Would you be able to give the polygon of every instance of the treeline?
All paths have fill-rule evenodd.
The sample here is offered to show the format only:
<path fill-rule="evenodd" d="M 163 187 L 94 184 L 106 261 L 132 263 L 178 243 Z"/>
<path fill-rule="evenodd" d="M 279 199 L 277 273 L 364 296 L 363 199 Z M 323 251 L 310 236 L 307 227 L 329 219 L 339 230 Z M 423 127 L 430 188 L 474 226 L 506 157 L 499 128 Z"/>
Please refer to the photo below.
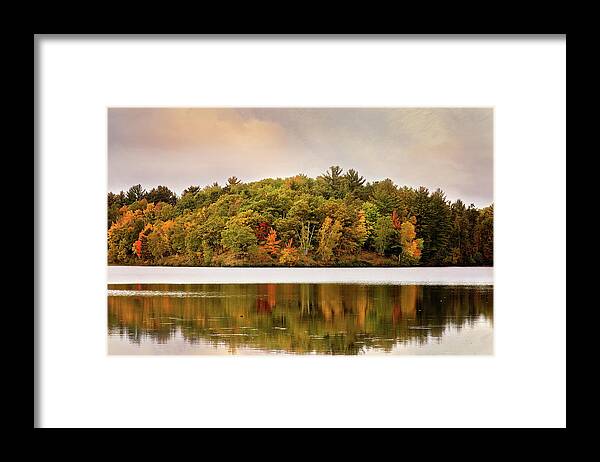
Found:
<path fill-rule="evenodd" d="M 215 183 L 206 187 L 190 186 L 179 197 L 167 187 L 159 186 L 147 192 L 139 184 L 119 193 L 108 192 L 108 264 L 195 266 L 493 266 L 493 205 L 478 210 L 473 204 L 467 206 L 460 200 L 450 203 L 440 189 L 431 192 L 426 188 L 397 187 L 390 179 L 369 183 L 353 169 L 344 172 L 339 166 L 332 166 L 328 171 L 315 179 L 303 175 L 244 183 L 232 176 L 223 187 Z"/>

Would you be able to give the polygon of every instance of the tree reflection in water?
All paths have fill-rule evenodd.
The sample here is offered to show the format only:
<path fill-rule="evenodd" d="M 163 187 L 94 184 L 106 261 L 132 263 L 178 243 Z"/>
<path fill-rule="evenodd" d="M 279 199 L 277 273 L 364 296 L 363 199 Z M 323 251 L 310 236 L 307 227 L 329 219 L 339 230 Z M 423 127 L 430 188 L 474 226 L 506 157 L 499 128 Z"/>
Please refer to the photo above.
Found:
<path fill-rule="evenodd" d="M 177 334 L 191 344 L 202 342 L 214 345 L 226 345 L 233 354 L 239 348 L 296 353 L 357 354 L 372 349 L 389 352 L 397 344 L 422 344 L 439 340 L 447 328 L 460 329 L 466 325 L 471 326 L 482 319 L 491 324 L 493 315 L 493 286 L 363 285 L 353 284 L 119 284 L 109 286 L 108 309 L 108 322 L 109 334 L 123 336 L 133 343 L 144 341 L 167 343 Z"/>

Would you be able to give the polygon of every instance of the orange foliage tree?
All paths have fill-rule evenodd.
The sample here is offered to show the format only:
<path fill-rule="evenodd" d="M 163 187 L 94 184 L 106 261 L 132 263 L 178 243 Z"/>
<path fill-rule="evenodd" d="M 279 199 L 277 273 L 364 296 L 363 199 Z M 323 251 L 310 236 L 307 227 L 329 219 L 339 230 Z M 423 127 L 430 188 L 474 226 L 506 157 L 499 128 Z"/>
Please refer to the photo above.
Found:
<path fill-rule="evenodd" d="M 139 239 L 135 241 L 133 245 L 132 250 L 137 256 L 139 258 L 141 258 L 142 254 L 141 255 L 142 243 Z"/>
<path fill-rule="evenodd" d="M 265 242 L 264 247 L 265 249 L 270 255 L 275 256 L 279 253 L 279 244 L 281 241 L 277 239 L 277 232 L 272 228 L 271 228 Z"/>
<path fill-rule="evenodd" d="M 148 236 L 153 230 L 153 225 L 148 224 L 139 232 L 138 239 L 134 243 L 132 247 L 132 251 L 141 259 L 147 260 L 152 258 L 148 245 Z"/>
<path fill-rule="evenodd" d="M 280 259 L 279 260 L 280 263 L 291 266 L 295 265 L 299 259 L 298 250 L 293 247 L 293 240 L 291 237 L 286 245 L 282 250 Z"/>

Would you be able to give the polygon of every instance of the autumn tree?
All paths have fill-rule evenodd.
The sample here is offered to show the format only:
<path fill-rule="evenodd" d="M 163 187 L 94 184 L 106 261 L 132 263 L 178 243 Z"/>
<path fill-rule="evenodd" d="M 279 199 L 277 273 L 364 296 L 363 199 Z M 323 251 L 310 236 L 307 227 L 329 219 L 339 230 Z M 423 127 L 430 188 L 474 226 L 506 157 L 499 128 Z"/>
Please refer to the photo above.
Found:
<path fill-rule="evenodd" d="M 291 189 L 295 191 L 307 191 L 309 186 L 312 181 L 310 178 L 303 174 L 299 174 L 289 178 L 285 179 L 284 186 Z"/>
<path fill-rule="evenodd" d="M 290 239 L 282 250 L 279 262 L 280 263 L 287 266 L 292 266 L 296 265 L 299 259 L 298 251 L 293 245 L 293 239 Z"/>
<path fill-rule="evenodd" d="M 415 215 L 411 215 L 405 210 L 400 215 L 397 210 L 393 210 L 392 217 L 392 224 L 396 232 L 398 255 L 398 263 L 401 265 L 415 265 L 420 259 L 423 246 L 423 239 L 416 239 L 416 230 L 415 226 L 417 222 Z"/>
<path fill-rule="evenodd" d="M 357 245 L 356 250 L 360 250 L 363 246 L 368 236 L 368 232 L 367 228 L 366 217 L 364 210 L 360 209 L 357 213 L 357 219 L 353 227 L 352 232 Z"/>
<path fill-rule="evenodd" d="M 259 222 L 255 229 L 255 234 L 258 241 L 259 242 L 265 241 L 267 238 L 269 234 L 272 229 L 268 224 L 268 223 L 264 221 L 260 221 L 262 222 Z"/>
<path fill-rule="evenodd" d="M 142 210 L 133 211 L 129 210 L 125 205 L 119 218 L 112 224 L 107 233 L 108 255 L 109 262 L 114 263 L 127 263 L 130 259 L 132 255 L 132 247 L 144 227 L 144 220 Z"/>
<path fill-rule="evenodd" d="M 155 259 L 159 259 L 169 255 L 172 251 L 170 239 L 171 230 L 175 227 L 175 222 L 171 220 L 157 224 L 147 238 L 147 245 L 150 252 Z"/>
<path fill-rule="evenodd" d="M 365 223 L 361 223 L 361 201 L 348 194 L 344 199 L 335 199 L 331 198 L 323 202 L 320 213 L 324 220 L 328 215 L 334 222 L 338 221 L 341 227 L 341 232 L 339 240 L 336 246 L 336 253 L 352 255 L 359 251 L 364 243 L 366 230 L 364 226 Z"/>
<path fill-rule="evenodd" d="M 325 219 L 319 231 L 319 243 L 317 252 L 320 258 L 324 262 L 328 262 L 332 259 L 334 250 L 339 243 L 341 235 L 342 226 L 339 220 L 333 221 L 328 215 Z"/>
<path fill-rule="evenodd" d="M 142 229 L 138 235 L 138 239 L 140 248 L 140 254 L 141 252 L 140 258 L 147 261 L 152 259 L 152 254 L 148 245 L 148 236 L 153 232 L 154 226 L 149 223 Z M 138 249 L 138 243 L 134 251 L 137 255 Z"/>
<path fill-rule="evenodd" d="M 267 253 L 275 257 L 279 252 L 279 244 L 281 241 L 277 239 L 277 232 L 272 228 L 271 228 L 265 242 L 264 247 Z"/>
<path fill-rule="evenodd" d="M 203 257 L 204 251 L 205 234 L 203 226 L 206 215 L 203 210 L 196 212 L 183 224 L 184 246 L 180 253 L 184 253 L 186 261 L 190 262 L 199 261 Z"/>
<path fill-rule="evenodd" d="M 141 259 L 142 255 L 141 251 L 142 247 L 142 243 L 140 239 L 137 239 L 134 243 L 132 247 L 132 251 L 137 255 L 137 257 Z"/>
<path fill-rule="evenodd" d="M 301 225 L 301 229 L 299 235 L 299 246 L 304 256 L 308 255 L 309 251 L 312 250 L 312 243 L 316 228 L 316 225 L 312 223 L 307 221 Z"/>

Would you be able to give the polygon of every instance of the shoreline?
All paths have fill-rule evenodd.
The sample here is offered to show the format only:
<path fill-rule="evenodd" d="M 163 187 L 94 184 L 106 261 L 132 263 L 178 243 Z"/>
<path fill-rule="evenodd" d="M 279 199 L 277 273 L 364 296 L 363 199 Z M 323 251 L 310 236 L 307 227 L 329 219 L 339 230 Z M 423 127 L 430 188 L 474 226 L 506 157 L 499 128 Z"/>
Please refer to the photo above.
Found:
<path fill-rule="evenodd" d="M 493 285 L 493 267 L 346 267 L 342 268 L 330 267 L 325 268 L 287 267 L 178 267 L 156 266 L 107 266 L 107 284 L 249 284 L 272 283 L 370 284 L 408 284 L 431 285 Z"/>

